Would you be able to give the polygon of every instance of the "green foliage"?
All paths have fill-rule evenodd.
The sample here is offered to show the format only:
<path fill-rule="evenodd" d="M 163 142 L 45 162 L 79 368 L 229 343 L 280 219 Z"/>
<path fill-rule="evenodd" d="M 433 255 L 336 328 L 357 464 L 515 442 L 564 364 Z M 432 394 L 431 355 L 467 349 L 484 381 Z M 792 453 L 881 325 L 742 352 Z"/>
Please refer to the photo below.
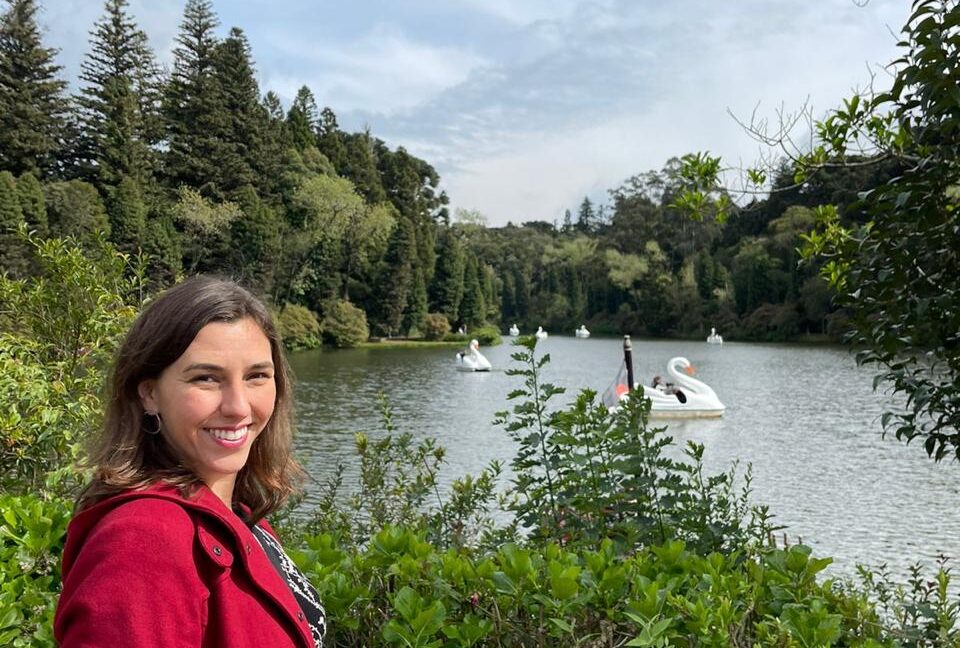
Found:
<path fill-rule="evenodd" d="M 411 528 L 385 527 L 361 549 L 345 547 L 329 534 L 308 536 L 293 557 L 313 580 L 332 619 L 328 641 L 331 646 L 395 645 L 410 646 L 655 646 L 688 645 L 727 647 L 770 646 L 895 646 L 861 595 L 840 593 L 815 578 L 830 560 L 814 559 L 803 546 L 751 556 L 710 554 L 700 556 L 678 541 L 651 546 L 626 557 L 617 553 L 609 540 L 594 548 L 564 548 L 554 543 L 528 548 L 508 542 L 489 552 L 441 550 Z"/>
<path fill-rule="evenodd" d="M 67 83 L 58 77 L 61 68 L 54 61 L 57 50 L 43 46 L 40 27 L 37 23 L 38 4 L 33 0 L 9 0 L 0 16 L 0 171 L 9 171 L 16 175 L 29 171 L 44 177 L 55 168 L 66 131 L 66 116 L 68 104 L 64 94 Z"/>
<path fill-rule="evenodd" d="M 25 172 L 17 180 L 17 193 L 24 220 L 30 230 L 35 231 L 40 237 L 45 237 L 48 232 L 48 224 L 45 201 L 42 186 L 33 173 Z"/>
<path fill-rule="evenodd" d="M 490 325 L 486 325 L 468 331 L 467 337 L 471 339 L 477 339 L 481 346 L 494 346 L 502 343 L 502 338 L 499 330 L 496 326 Z"/>
<path fill-rule="evenodd" d="M 323 327 L 326 336 L 334 346 L 344 348 L 353 347 L 369 339 L 369 329 L 364 311 L 345 300 L 336 300 L 327 306 L 323 322 Z"/>
<path fill-rule="evenodd" d="M 442 340 L 450 331 L 450 325 L 449 321 L 445 315 L 441 313 L 429 313 L 425 318 L 423 328 L 424 337 L 429 340 Z"/>
<path fill-rule="evenodd" d="M 110 234 L 110 226 L 108 216 L 96 188 L 85 182 L 77 180 L 64 182 L 55 182 L 44 185 L 44 189 L 50 235 L 58 237 L 74 237 L 85 243 L 93 240 L 101 233 Z"/>
<path fill-rule="evenodd" d="M 276 323 L 284 345 L 289 350 L 294 351 L 318 348 L 322 343 L 322 327 L 315 314 L 305 307 L 294 304 L 285 304 L 276 316 Z"/>
<path fill-rule="evenodd" d="M 0 416 L 0 484 L 5 492 L 33 492 L 43 487 L 59 492 L 72 486 L 77 476 L 71 468 L 82 441 L 98 425 L 102 410 L 99 394 L 111 356 L 135 314 L 142 295 L 142 270 L 101 239 L 92 251 L 84 251 L 74 239 L 36 239 L 21 229 L 21 236 L 32 248 L 38 264 L 39 275 L 20 280 L 0 277 Z"/>
<path fill-rule="evenodd" d="M 511 392 L 508 399 L 523 399 L 510 413 L 500 412 L 497 417 L 520 447 L 511 466 L 515 475 L 512 509 L 537 540 L 596 545 L 603 539 L 614 539 L 621 551 L 680 538 L 699 553 L 740 550 L 761 545 L 771 528 L 766 509 L 749 505 L 750 473 L 748 468 L 740 493 L 735 490 L 736 465 L 726 474 L 708 476 L 704 474 L 702 445 L 688 442 L 685 461 L 672 459 L 664 452 L 674 441 L 661 429 L 648 426 L 650 402 L 639 394 L 624 401 L 612 414 L 589 389 L 582 391 L 571 408 L 551 413 L 547 403 L 564 391 L 542 380 L 542 370 L 550 356 L 535 357 L 536 337 L 520 337 L 514 344 L 521 348 L 512 357 L 524 366 L 507 373 L 524 377 L 524 387 Z"/>
<path fill-rule="evenodd" d="M 53 616 L 60 588 L 60 560 L 71 510 L 70 502 L 60 499 L 47 500 L 33 495 L 18 496 L 3 494 L 0 498 L 0 645 L 17 647 L 52 648 L 56 645 L 53 636 Z"/>
<path fill-rule="evenodd" d="M 11 173 L 3 170 L 0 174 L 0 272 L 10 273 L 14 276 L 20 276 L 26 272 L 28 261 L 27 252 L 16 232 L 24 221 L 23 215 L 17 191 L 17 182 Z"/>

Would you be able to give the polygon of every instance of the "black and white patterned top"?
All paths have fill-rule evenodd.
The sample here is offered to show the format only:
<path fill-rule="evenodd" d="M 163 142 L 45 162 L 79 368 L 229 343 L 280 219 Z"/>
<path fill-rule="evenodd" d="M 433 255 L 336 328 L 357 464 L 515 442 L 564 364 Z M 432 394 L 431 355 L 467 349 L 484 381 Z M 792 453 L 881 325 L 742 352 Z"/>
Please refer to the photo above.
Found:
<path fill-rule="evenodd" d="M 268 558 L 288 585 L 305 616 L 310 628 L 314 641 L 315 648 L 322 648 L 323 640 L 326 632 L 325 613 L 317 591 L 284 551 L 279 543 L 269 532 L 258 526 L 253 526 L 254 535 L 264 550 Z"/>

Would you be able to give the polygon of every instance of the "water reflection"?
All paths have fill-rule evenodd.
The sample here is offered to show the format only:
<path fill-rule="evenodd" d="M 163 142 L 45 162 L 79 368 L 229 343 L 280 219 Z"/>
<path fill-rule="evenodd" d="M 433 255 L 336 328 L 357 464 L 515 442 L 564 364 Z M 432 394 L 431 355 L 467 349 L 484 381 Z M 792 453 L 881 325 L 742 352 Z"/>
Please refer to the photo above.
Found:
<path fill-rule="evenodd" d="M 960 520 L 952 508 L 957 492 L 956 465 L 931 463 L 920 448 L 881 438 L 879 421 L 885 398 L 871 390 L 872 373 L 857 367 L 846 349 L 820 346 L 726 343 L 722 347 L 693 342 L 633 340 L 637 379 L 648 383 L 654 374 L 663 373 L 670 357 L 684 354 L 697 367 L 697 377 L 711 385 L 728 408 L 723 419 L 671 422 L 669 430 L 681 446 L 688 438 L 706 445 L 706 464 L 712 472 L 725 471 L 734 459 L 753 465 L 755 501 L 768 504 L 779 523 L 787 525 L 790 538 L 801 537 L 821 555 L 833 555 L 839 571 L 853 574 L 854 562 L 885 563 L 900 572 L 917 559 L 932 565 L 938 552 L 960 557 Z M 322 480 L 342 460 L 354 474 L 353 434 L 362 431 L 373 437 L 382 434 L 376 394 L 383 392 L 391 404 L 396 426 L 417 436 L 434 436 L 448 449 L 445 483 L 461 475 L 478 472 L 494 458 L 509 463 L 516 448 L 503 429 L 492 425 L 495 413 L 510 406 L 505 397 L 522 379 L 505 375 L 505 369 L 516 365 L 509 357 L 515 349 L 507 344 L 482 350 L 495 369 L 478 375 L 454 371 L 454 349 L 349 350 L 300 353 L 291 359 L 297 377 L 298 451 L 314 477 Z M 610 384 L 622 356 L 620 339 L 549 337 L 537 350 L 552 355 L 544 379 L 569 390 L 557 400 L 567 404 L 583 386 L 601 392 Z"/>

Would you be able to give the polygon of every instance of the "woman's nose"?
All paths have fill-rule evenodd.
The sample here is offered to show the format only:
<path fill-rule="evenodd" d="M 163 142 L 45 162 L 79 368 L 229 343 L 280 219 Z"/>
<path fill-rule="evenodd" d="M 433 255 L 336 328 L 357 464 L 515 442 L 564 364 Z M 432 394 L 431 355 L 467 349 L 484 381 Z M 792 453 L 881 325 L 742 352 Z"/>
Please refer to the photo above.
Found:
<path fill-rule="evenodd" d="M 222 391 L 222 397 L 220 409 L 223 415 L 232 418 L 245 418 L 250 412 L 250 408 L 249 401 L 245 386 L 241 384 L 226 383 Z"/>

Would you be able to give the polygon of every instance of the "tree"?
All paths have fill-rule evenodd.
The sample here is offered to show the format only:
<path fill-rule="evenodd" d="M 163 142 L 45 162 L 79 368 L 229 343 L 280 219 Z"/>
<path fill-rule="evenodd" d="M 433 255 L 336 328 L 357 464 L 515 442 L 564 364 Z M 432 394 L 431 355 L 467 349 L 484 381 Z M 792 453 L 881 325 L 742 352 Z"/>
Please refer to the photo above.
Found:
<path fill-rule="evenodd" d="M 7 170 L 17 175 L 29 171 L 45 178 L 55 173 L 62 146 L 61 139 L 66 129 L 66 116 L 69 106 L 64 94 L 66 83 L 57 77 L 61 68 L 53 62 L 57 50 L 43 47 L 36 18 L 37 6 L 34 0 L 7 0 L 9 8 L 0 18 L 0 170 Z"/>
<path fill-rule="evenodd" d="M 144 202 L 138 183 L 130 177 L 123 177 L 115 186 L 107 188 L 105 203 L 108 217 L 110 223 L 111 239 L 122 252 L 133 253 L 138 251 L 143 241 L 146 225 L 146 218 L 147 208 Z"/>
<path fill-rule="evenodd" d="M 0 274 L 9 273 L 15 277 L 20 277 L 25 273 L 27 266 L 26 246 L 22 244 L 18 235 L 18 230 L 24 222 L 23 214 L 17 192 L 17 184 L 12 174 L 7 171 L 0 171 Z"/>
<path fill-rule="evenodd" d="M 216 47 L 214 58 L 215 73 L 221 94 L 220 101 L 225 118 L 216 122 L 222 129 L 218 134 L 222 141 L 221 156 L 218 167 L 219 189 L 227 196 L 233 197 L 237 191 L 258 181 L 261 174 L 276 166 L 276 160 L 264 160 L 263 139 L 267 130 L 268 115 L 260 103 L 259 87 L 255 75 L 249 44 L 243 31 L 235 27 L 230 30 L 229 36 Z"/>
<path fill-rule="evenodd" d="M 220 189 L 216 182 L 225 145 L 219 136 L 225 130 L 229 117 L 224 108 L 221 89 L 216 73 L 216 59 L 217 41 L 214 31 L 219 24 L 209 0 L 188 0 L 184 10 L 184 15 L 175 43 L 173 68 L 164 98 L 163 109 L 166 122 L 167 147 L 164 169 L 167 185 L 176 190 L 182 185 L 199 189 L 203 195 L 220 198 Z"/>
<path fill-rule="evenodd" d="M 299 89 L 290 109 L 287 114 L 286 125 L 292 143 L 298 150 L 302 151 L 310 146 L 315 146 L 317 142 L 317 131 L 319 124 L 318 110 L 315 98 L 311 90 L 305 85 Z"/>
<path fill-rule="evenodd" d="M 877 367 L 876 386 L 886 383 L 906 398 L 904 409 L 883 415 L 884 428 L 903 440 L 922 439 L 925 451 L 937 461 L 949 455 L 960 458 L 960 290 L 960 228 L 956 227 L 960 200 L 960 72 L 960 3 L 956 0 L 912 0 L 912 13 L 903 29 L 902 56 L 892 63 L 894 72 L 891 90 L 874 95 L 855 95 L 813 127 L 818 139 L 810 154 L 795 156 L 792 162 L 794 182 L 800 185 L 823 169 L 894 162 L 903 170 L 889 181 L 863 193 L 856 207 L 863 215 L 851 225 L 841 219 L 836 205 L 817 207 L 818 228 L 807 236 L 803 256 L 823 260 L 821 273 L 835 291 L 837 301 L 849 310 L 852 329 L 848 338 L 858 349 L 857 362 Z M 687 205 L 702 203 L 718 188 L 719 165 L 707 169 L 688 160 L 689 184 L 683 198 Z M 762 188 L 767 178 L 762 169 L 747 169 L 749 180 Z M 789 142 L 788 131 L 764 140 L 777 146 Z"/>
<path fill-rule="evenodd" d="M 81 157 L 86 157 L 90 167 L 89 178 L 107 186 L 117 186 L 124 177 L 143 186 L 152 176 L 152 145 L 155 139 L 158 104 L 158 69 L 145 33 L 137 27 L 127 10 L 127 0 L 106 0 L 103 17 L 96 23 L 91 34 L 90 49 L 81 65 L 80 80 L 85 83 L 78 100 L 83 128 Z"/>
<path fill-rule="evenodd" d="M 430 287 L 430 298 L 431 310 L 442 313 L 452 322 L 458 320 L 460 305 L 463 296 L 463 287 L 465 263 L 464 251 L 460 240 L 450 228 L 441 228 L 437 244 L 437 260 L 434 277 Z"/>
<path fill-rule="evenodd" d="M 27 228 L 41 237 L 46 237 L 48 230 L 48 224 L 45 200 L 42 187 L 36 176 L 29 172 L 25 172 L 17 179 L 16 186 L 19 202 Z"/>
<path fill-rule="evenodd" d="M 594 227 L 596 216 L 592 203 L 588 197 L 584 197 L 583 201 L 580 206 L 578 211 L 577 220 L 574 227 L 579 233 L 587 233 L 592 231 Z"/>

